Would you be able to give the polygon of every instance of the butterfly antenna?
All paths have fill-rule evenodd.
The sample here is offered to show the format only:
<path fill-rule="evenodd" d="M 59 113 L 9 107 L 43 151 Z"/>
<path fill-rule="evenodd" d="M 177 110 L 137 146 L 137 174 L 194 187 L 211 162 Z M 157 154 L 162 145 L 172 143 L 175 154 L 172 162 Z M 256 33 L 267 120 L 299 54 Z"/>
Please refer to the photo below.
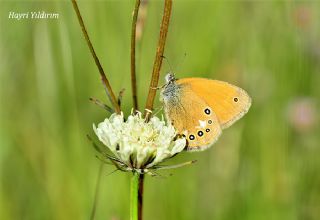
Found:
<path fill-rule="evenodd" d="M 173 69 L 170 63 L 168 58 L 163 55 L 162 56 L 162 57 L 167 63 L 169 67 L 170 71 L 170 74 L 171 72 L 174 76 L 173 71 Z"/>
<path fill-rule="evenodd" d="M 182 65 L 185 61 L 187 59 L 185 59 L 187 55 L 186 52 L 185 52 L 183 56 L 178 63 L 177 68 L 176 67 L 177 71 Z"/>

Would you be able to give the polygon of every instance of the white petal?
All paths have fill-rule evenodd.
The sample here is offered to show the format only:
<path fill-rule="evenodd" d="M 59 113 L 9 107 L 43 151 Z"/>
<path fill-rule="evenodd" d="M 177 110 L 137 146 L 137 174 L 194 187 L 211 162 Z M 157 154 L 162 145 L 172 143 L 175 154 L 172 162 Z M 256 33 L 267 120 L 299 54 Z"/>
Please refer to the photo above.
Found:
<path fill-rule="evenodd" d="M 180 152 L 185 148 L 186 144 L 186 139 L 184 138 L 179 138 L 181 139 L 177 139 L 174 144 L 173 148 L 171 152 L 171 156 L 172 155 L 176 154 Z"/>

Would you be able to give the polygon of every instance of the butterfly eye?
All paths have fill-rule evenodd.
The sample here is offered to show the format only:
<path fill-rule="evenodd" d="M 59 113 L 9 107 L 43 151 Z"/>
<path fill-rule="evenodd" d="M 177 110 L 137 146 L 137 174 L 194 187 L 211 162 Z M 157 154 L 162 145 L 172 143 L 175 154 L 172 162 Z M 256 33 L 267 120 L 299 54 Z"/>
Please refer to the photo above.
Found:
<path fill-rule="evenodd" d="M 209 115 L 211 113 L 210 109 L 207 108 L 204 110 L 205 114 Z"/>
<path fill-rule="evenodd" d="M 238 102 L 240 100 L 236 97 L 232 100 L 234 100 L 234 102 Z"/>
<path fill-rule="evenodd" d="M 210 132 L 210 129 L 206 129 L 206 132 Z"/>
<path fill-rule="evenodd" d="M 199 137 L 203 136 L 204 133 L 202 131 L 198 131 L 198 136 L 201 136 Z"/>
<path fill-rule="evenodd" d="M 212 120 L 208 120 L 208 124 L 212 124 Z"/>
<path fill-rule="evenodd" d="M 192 140 L 196 139 L 195 138 L 195 136 L 193 135 L 189 135 L 189 139 Z"/>

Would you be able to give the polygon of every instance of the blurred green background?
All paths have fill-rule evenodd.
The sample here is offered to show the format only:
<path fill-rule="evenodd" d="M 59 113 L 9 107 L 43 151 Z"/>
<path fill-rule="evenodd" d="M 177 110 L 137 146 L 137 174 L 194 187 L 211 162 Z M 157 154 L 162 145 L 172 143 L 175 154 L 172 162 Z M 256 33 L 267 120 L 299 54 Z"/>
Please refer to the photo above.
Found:
<path fill-rule="evenodd" d="M 172 163 L 197 159 L 197 164 L 161 174 L 174 174 L 168 178 L 147 177 L 145 182 L 144 219 L 204 219 L 227 220 L 231 219 L 260 220 L 315 220 L 320 219 L 320 134 L 319 130 L 320 66 L 320 1 L 174 1 L 173 10 L 165 53 L 178 78 L 196 76 L 224 80 L 244 88 L 253 97 L 253 104 L 248 114 L 232 127 L 226 130 L 218 142 L 207 151 L 195 153 L 184 153 L 175 158 Z M 100 122 L 110 114 L 89 102 L 88 98 L 92 96 L 107 102 L 97 69 L 86 45 L 70 1 L 0 1 L 0 138 L 0 219 L 89 219 L 92 207 L 95 187 L 100 161 L 95 158 L 96 153 L 86 138 L 86 134 L 94 135 L 91 124 Z M 80 1 L 79 6 L 94 46 L 116 93 L 125 88 L 123 108 L 126 114 L 130 113 L 132 105 L 130 83 L 130 43 L 131 17 L 134 1 Z M 143 9 L 138 29 L 137 62 L 139 101 L 140 109 L 144 108 L 158 37 L 163 5 L 162 1 L 150 1 Z M 118 172 L 108 175 L 115 168 L 105 165 L 103 173 L 97 206 L 96 219 L 110 219 L 117 220 L 129 218 L 129 183 L 131 174 Z M 10 11 L 21 12 L 42 11 L 60 13 L 58 20 L 21 20 L 7 19 Z M 164 83 L 163 78 L 170 68 L 164 61 L 160 85 Z M 156 108 L 161 106 L 157 98 Z"/>

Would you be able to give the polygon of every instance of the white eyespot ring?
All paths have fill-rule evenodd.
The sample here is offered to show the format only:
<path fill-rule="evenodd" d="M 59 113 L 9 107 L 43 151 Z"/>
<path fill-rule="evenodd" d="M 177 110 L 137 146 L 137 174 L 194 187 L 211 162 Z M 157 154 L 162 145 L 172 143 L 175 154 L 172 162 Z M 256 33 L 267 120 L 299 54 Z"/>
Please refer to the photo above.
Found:
<path fill-rule="evenodd" d="M 210 115 L 211 111 L 209 108 L 207 108 L 204 110 L 205 114 Z"/>
<path fill-rule="evenodd" d="M 201 130 L 197 132 L 198 136 L 201 137 L 204 135 L 203 130 L 202 132 Z"/>

